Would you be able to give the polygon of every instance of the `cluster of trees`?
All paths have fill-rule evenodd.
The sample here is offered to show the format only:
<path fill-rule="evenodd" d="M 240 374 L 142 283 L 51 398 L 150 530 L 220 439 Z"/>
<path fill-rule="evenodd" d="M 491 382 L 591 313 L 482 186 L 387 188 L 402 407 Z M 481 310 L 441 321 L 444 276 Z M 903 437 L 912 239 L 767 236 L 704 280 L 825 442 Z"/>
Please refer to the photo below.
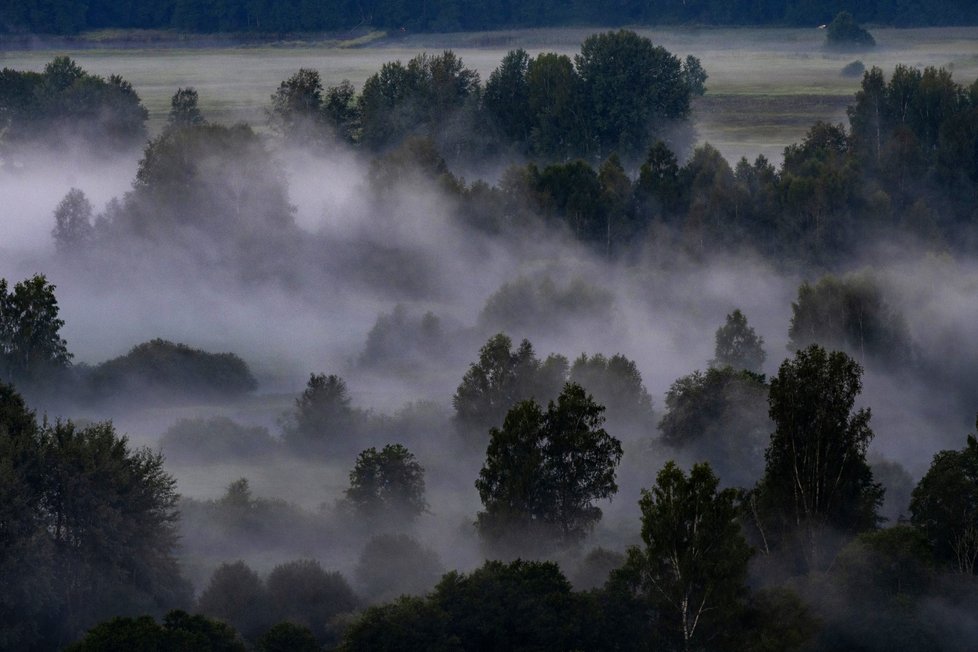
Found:
<path fill-rule="evenodd" d="M 420 0 L 347 0 L 320 4 L 296 1 L 255 3 L 240 0 L 187 3 L 176 0 L 145 0 L 123 3 L 113 0 L 94 0 L 82 6 L 64 2 L 51 2 L 6 0 L 0 4 L 0 22 L 5 29 L 64 34 L 99 28 L 173 28 L 194 32 L 241 32 L 272 33 L 346 30 L 368 26 L 392 30 L 449 31 L 568 25 L 673 24 L 765 25 L 784 24 L 812 26 L 828 22 L 839 10 L 849 10 L 862 21 L 903 26 L 921 25 L 974 24 L 978 19 L 974 5 L 966 0 L 942 0 L 934 3 L 877 1 L 873 2 L 778 0 L 764 2 L 705 0 L 655 2 L 636 0 L 579 3 L 536 0 L 531 2 L 455 0 L 428 2 Z"/>
<path fill-rule="evenodd" d="M 0 278 L 0 381 L 14 384 L 22 391 L 43 397 L 58 394 L 61 398 L 85 403 L 102 402 L 123 398 L 128 401 L 163 402 L 193 398 L 225 398 L 243 395 L 254 390 L 257 384 L 246 363 L 234 353 L 211 353 L 160 339 L 155 339 L 135 346 L 125 355 L 92 366 L 71 364 L 72 355 L 60 333 L 65 321 L 60 318 L 55 288 L 43 275 L 36 275 L 16 284 L 8 291 L 8 280 Z"/>
<path fill-rule="evenodd" d="M 0 604 L 0 645 L 5 649 L 36 650 L 58 649 L 77 639 L 87 628 L 113 615 L 147 613 L 187 604 L 191 587 L 180 576 L 175 556 L 177 519 L 175 481 L 164 472 L 162 455 L 146 449 L 135 449 L 106 422 L 83 427 L 70 422 L 40 423 L 11 386 L 0 383 L 0 583 L 5 587 Z"/>
<path fill-rule="evenodd" d="M 974 155 L 978 130 L 978 86 L 958 85 L 946 69 L 897 67 L 888 81 L 877 67 L 867 71 L 849 112 L 849 127 L 816 122 L 802 142 L 788 147 L 779 169 L 762 156 L 731 166 L 716 149 L 705 143 L 684 163 L 655 135 L 669 120 L 682 120 L 705 75 L 694 58 L 684 62 L 628 31 L 590 36 L 575 59 L 546 53 L 531 60 L 523 51 L 511 52 L 485 84 L 451 52 L 385 64 L 358 95 L 348 83 L 324 89 L 317 73 L 306 69 L 282 83 L 269 108 L 269 121 L 283 137 L 307 144 L 328 140 L 334 132 L 363 146 L 387 150 L 371 167 L 371 199 L 383 206 L 399 178 L 429 178 L 453 199 L 459 221 L 494 234 L 520 233 L 529 225 L 553 223 L 608 256 L 645 244 L 704 255 L 716 250 L 754 249 L 783 265 L 834 266 L 877 240 L 915 239 L 933 247 L 972 251 L 978 244 L 971 227 L 973 207 L 978 198 L 978 171 Z M 181 89 L 174 97 L 168 128 L 146 147 L 133 190 L 95 216 L 84 194 L 73 189 L 56 209 L 54 237 L 60 251 L 73 255 L 117 244 L 119 252 L 164 241 L 224 261 L 248 261 L 230 271 L 245 278 L 296 278 L 299 258 L 278 253 L 306 251 L 309 238 L 295 224 L 283 172 L 264 138 L 246 126 L 210 125 L 199 114 L 193 89 Z M 509 167 L 495 187 L 479 181 L 468 184 L 452 175 L 440 151 L 453 155 L 510 148 L 552 162 Z"/>
<path fill-rule="evenodd" d="M 626 157 L 644 151 L 654 135 L 688 118 L 691 97 L 704 94 L 706 74 L 695 56 L 681 61 L 662 47 L 628 30 L 591 35 L 575 57 L 544 52 L 533 59 L 522 49 L 509 52 L 483 86 L 477 73 L 469 68 L 450 50 L 438 55 L 419 54 L 405 65 L 398 61 L 388 63 L 366 81 L 359 96 L 348 81 L 325 89 L 317 71 L 302 69 L 279 86 L 269 111 L 270 124 L 290 142 L 322 141 L 332 134 L 375 150 L 390 148 L 411 134 L 433 137 L 443 151 L 464 150 L 472 154 L 512 149 L 546 159 L 565 159 L 577 156 L 598 160 L 616 150 Z"/>
<path fill-rule="evenodd" d="M 86 72 L 67 56 L 59 56 L 46 65 L 42 73 L 25 72 L 4 68 L 0 73 L 0 142 L 3 146 L 32 145 L 39 143 L 60 144 L 66 142 L 98 143 L 100 152 L 112 152 L 142 145 L 147 136 L 145 124 L 148 113 L 130 83 L 115 74 L 106 79 Z"/>

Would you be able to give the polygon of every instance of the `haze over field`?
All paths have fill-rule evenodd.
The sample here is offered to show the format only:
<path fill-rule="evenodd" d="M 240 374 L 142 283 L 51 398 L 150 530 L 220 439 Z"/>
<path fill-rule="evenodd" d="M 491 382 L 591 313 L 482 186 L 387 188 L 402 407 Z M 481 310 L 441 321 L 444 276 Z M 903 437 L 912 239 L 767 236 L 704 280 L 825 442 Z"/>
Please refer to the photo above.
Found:
<path fill-rule="evenodd" d="M 858 583 L 902 554 L 937 578 L 914 595 L 923 632 L 966 649 L 974 639 L 975 615 L 957 612 L 976 588 L 916 549 L 917 538 L 887 542 L 909 530 L 911 491 L 930 472 L 935 452 L 960 449 L 974 423 L 978 382 L 978 236 L 974 236 L 978 140 L 978 28 L 873 30 L 878 47 L 856 53 L 825 50 L 818 29 L 639 29 L 676 56 L 668 80 L 689 105 L 633 131 L 650 142 L 602 137 L 600 120 L 544 140 L 544 127 L 559 123 L 562 96 L 526 103 L 540 111 L 520 142 L 499 125 L 465 122 L 490 113 L 488 82 L 509 50 L 526 48 L 521 77 L 580 74 L 587 61 L 571 61 L 593 29 L 407 35 L 352 49 L 293 44 L 271 47 L 118 50 L 85 49 L 67 53 L 89 74 L 123 76 L 149 111 L 146 148 L 116 151 L 72 138 L 0 151 L 0 277 L 13 285 L 41 273 L 53 284 L 70 362 L 52 379 L 24 374 L 24 391 L 43 426 L 110 421 L 134 443 L 161 451 L 181 497 L 177 555 L 198 599 L 224 564 L 240 558 L 269 582 L 283 563 L 309 557 L 350 579 L 361 598 L 310 627 L 331 645 L 359 622 L 348 611 L 431 589 L 443 570 L 473 571 L 491 556 L 555 559 L 579 590 L 602 586 L 651 517 L 648 489 L 709 460 L 716 475 L 697 475 L 730 531 L 717 539 L 740 541 L 740 522 L 757 552 L 749 568 L 745 541 L 738 597 L 786 590 L 749 608 L 816 630 L 806 608 L 844 632 L 866 632 L 840 614 L 860 596 Z M 492 539 L 492 446 L 536 418 L 547 436 L 512 455 L 543 458 L 569 417 L 559 411 L 574 401 L 569 379 L 606 404 L 607 456 L 618 489 L 589 497 L 579 523 L 563 523 L 558 546 L 530 524 L 508 549 Z M 762 515 L 772 494 L 775 435 L 806 400 L 816 407 L 796 419 L 844 429 L 843 464 L 856 458 L 852 510 L 803 534 L 786 534 L 790 517 Z M 336 114 L 357 108 L 357 135 L 344 134 L 342 119 L 286 95 L 303 83 L 300 67 L 321 73 L 320 102 L 348 78 L 364 96 L 382 65 L 394 59 L 436 91 L 382 104 L 381 119 L 369 113 L 369 99 L 347 98 Z M 424 467 L 420 498 L 391 512 L 370 512 L 355 502 L 356 469 L 382 454 Z M 917 121 L 879 118 L 903 87 L 947 101 Z M 397 580 L 418 564 L 416 583 L 377 585 L 364 559 L 373 544 L 375 566 L 420 543 Z M 0 67 L 55 74 L 70 66 L 49 49 L 3 52 Z M 718 329 L 736 326 L 756 364 L 725 362 Z M 511 393 L 501 398 L 477 391 L 480 371 Z M 858 58 L 868 75 L 844 77 L 840 70 Z M 837 375 L 822 385 L 803 374 L 824 368 Z M 699 62 L 709 76 L 702 96 L 694 92 Z M 0 317 L 16 313 L 3 285 Z M 602 36 L 610 44 L 638 37 L 619 31 Z M 776 520 L 783 537 L 766 550 Z M 415 542 L 382 540 L 406 531 Z"/>

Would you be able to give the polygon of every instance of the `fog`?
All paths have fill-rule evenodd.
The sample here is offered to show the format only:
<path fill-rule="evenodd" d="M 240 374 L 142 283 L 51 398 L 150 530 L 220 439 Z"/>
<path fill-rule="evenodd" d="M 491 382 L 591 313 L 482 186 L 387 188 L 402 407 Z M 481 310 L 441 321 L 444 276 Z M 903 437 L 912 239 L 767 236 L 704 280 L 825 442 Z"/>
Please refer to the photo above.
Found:
<path fill-rule="evenodd" d="M 353 578 L 361 552 L 373 535 L 404 530 L 436 554 L 441 568 L 467 570 L 480 566 L 487 554 L 472 524 L 481 505 L 474 483 L 485 458 L 485 443 L 464 441 L 453 421 L 452 395 L 488 338 L 503 331 L 517 344 L 527 338 L 538 357 L 622 354 L 634 362 L 653 401 L 654 424 L 609 414 L 607 428 L 624 446 L 615 499 L 599 503 L 605 515 L 580 547 L 554 554 L 569 577 L 584 568 L 583 556 L 598 545 L 618 553 L 639 540 L 639 497 L 668 459 L 687 467 L 698 460 L 690 450 L 674 450 L 661 441 L 655 425 L 664 414 L 666 393 L 678 378 L 709 367 L 717 328 L 738 307 L 763 339 L 767 356 L 762 371 L 770 379 L 790 354 L 788 331 L 800 283 L 831 274 L 872 271 L 889 306 L 905 320 L 917 355 L 912 368 L 891 368 L 867 358 L 858 406 L 871 408 L 874 437 L 869 456 L 892 492 L 884 513 L 891 522 L 907 514 L 910 487 L 926 472 L 936 451 L 960 447 L 974 423 L 978 328 L 978 264 L 929 245 L 868 242 L 860 254 L 831 269 L 784 265 L 749 249 L 690 254 L 677 245 L 681 236 L 660 223 L 614 258 L 588 247 L 555 220 L 531 220 L 494 235 L 467 222 L 462 201 L 438 180 L 404 167 L 384 171 L 366 154 L 335 142 L 326 151 L 291 147 L 267 137 L 271 160 L 282 171 L 288 209 L 227 205 L 200 225 L 153 233 L 153 206 L 146 224 L 124 223 L 118 212 L 146 210 L 133 186 L 141 154 L 90 156 L 80 148 L 9 156 L 0 169 L 3 233 L 0 243 L 0 276 L 12 283 L 41 272 L 56 286 L 64 339 L 81 369 L 124 355 L 137 344 L 159 338 L 211 352 L 231 352 L 244 359 L 258 383 L 257 391 L 231 399 L 165 400 L 132 392 L 113 401 L 62 400 L 56 395 L 39 395 L 34 405 L 47 419 L 110 420 L 136 444 L 162 450 L 182 496 L 181 563 L 198 594 L 219 564 L 241 558 L 263 575 L 281 562 L 309 556 Z M 361 524 L 344 512 L 343 498 L 358 451 L 393 443 L 406 444 L 426 470 L 428 511 L 409 524 Z M 298 454 L 287 446 L 288 425 L 311 373 L 342 376 L 359 424 L 355 437 L 319 456 Z M 173 443 L 175 425 L 224 416 L 253 429 L 261 453 L 196 458 Z M 54 249 L 54 209 L 71 187 L 84 191 L 108 236 L 88 251 L 72 254 Z M 253 531 L 238 531 L 215 517 L 231 482 L 246 477 L 257 507 L 276 517 Z M 727 134 L 725 157 L 780 152 L 788 142 L 766 143 Z M 243 162 L 228 175 L 238 190 L 276 183 Z M 500 51 L 487 48 L 484 61 L 472 50 L 462 56 L 487 77 Z M 263 71 L 284 78 L 293 70 L 295 54 L 284 49 L 282 61 Z M 722 133 L 698 112 L 695 139 Z M 177 70 L 158 83 L 202 82 Z M 736 462 L 712 459 L 722 483 Z M 452 169 L 471 184 L 478 161 Z M 938 614 L 957 607 L 935 601 L 927 607 Z M 699 108 L 724 112 L 707 94 Z M 268 89 L 245 99 L 261 107 Z M 397 59 L 401 50 L 384 50 L 371 55 Z M 503 160 L 485 180 L 497 184 Z M 207 189 L 222 198 L 224 180 Z M 818 60 L 826 72 L 841 62 Z M 726 62 L 715 82 L 723 90 Z"/>

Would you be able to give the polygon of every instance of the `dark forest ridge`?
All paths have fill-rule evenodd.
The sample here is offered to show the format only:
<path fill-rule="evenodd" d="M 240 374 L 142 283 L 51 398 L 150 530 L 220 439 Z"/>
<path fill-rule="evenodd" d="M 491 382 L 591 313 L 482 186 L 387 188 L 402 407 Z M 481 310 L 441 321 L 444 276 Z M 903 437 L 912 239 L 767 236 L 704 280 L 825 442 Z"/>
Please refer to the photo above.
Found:
<path fill-rule="evenodd" d="M 561 26 L 586 24 L 605 26 L 644 24 L 768 25 L 816 26 L 827 23 L 840 11 L 849 11 L 857 21 L 896 26 L 968 25 L 978 23 L 978 5 L 971 0 L 942 0 L 896 3 L 886 0 L 865 2 L 817 0 L 771 0 L 762 4 L 746 0 L 670 0 L 655 3 L 649 0 L 599 1 L 584 3 L 549 0 L 514 1 L 510 0 L 444 0 L 436 3 L 423 0 L 345 0 L 316 3 L 294 0 L 255 2 L 248 0 L 202 0 L 198 2 L 181 2 L 177 0 L 93 0 L 86 4 L 71 0 L 1 0 L 0 5 L 0 31 L 16 33 L 73 34 L 88 30 L 111 28 L 171 29 L 199 33 L 255 33 L 272 34 L 348 30 L 368 27 L 396 31 L 425 32 L 467 31 L 506 28 Z"/>

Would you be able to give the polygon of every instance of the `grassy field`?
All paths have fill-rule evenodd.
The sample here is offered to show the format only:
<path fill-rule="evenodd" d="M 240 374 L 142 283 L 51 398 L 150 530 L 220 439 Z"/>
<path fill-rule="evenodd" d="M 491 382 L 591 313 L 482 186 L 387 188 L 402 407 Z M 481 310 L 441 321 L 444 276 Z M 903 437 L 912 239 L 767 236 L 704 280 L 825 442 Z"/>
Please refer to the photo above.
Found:
<path fill-rule="evenodd" d="M 817 29 L 750 29 L 665 28 L 637 30 L 679 56 L 699 56 L 710 76 L 707 95 L 697 102 L 694 118 L 698 140 L 710 142 L 732 160 L 761 153 L 777 161 L 785 145 L 798 141 L 814 120 L 845 121 L 845 109 L 860 80 L 840 75 L 842 67 L 858 58 L 868 67 L 876 64 L 889 73 L 898 62 L 916 66 L 942 66 L 951 69 L 959 82 L 971 83 L 978 75 L 978 28 L 874 29 L 878 47 L 862 53 L 827 52 L 823 48 L 824 32 Z M 279 83 L 301 67 L 318 69 L 327 84 L 349 79 L 358 86 L 388 60 L 406 60 L 420 52 L 452 48 L 485 79 L 508 50 L 521 46 L 531 53 L 554 51 L 573 55 L 593 29 L 581 28 L 399 36 L 379 39 L 375 33 L 351 42 L 292 42 L 258 46 L 161 47 L 90 47 L 113 41 L 100 33 L 88 41 L 88 47 L 64 51 L 48 49 L 19 50 L 0 52 L 0 66 L 38 71 L 56 54 L 70 54 L 88 71 L 103 75 L 118 73 L 133 83 L 150 111 L 151 129 L 158 131 L 168 109 L 169 98 L 179 86 L 197 87 L 206 116 L 215 121 L 263 124 L 265 107 Z"/>

